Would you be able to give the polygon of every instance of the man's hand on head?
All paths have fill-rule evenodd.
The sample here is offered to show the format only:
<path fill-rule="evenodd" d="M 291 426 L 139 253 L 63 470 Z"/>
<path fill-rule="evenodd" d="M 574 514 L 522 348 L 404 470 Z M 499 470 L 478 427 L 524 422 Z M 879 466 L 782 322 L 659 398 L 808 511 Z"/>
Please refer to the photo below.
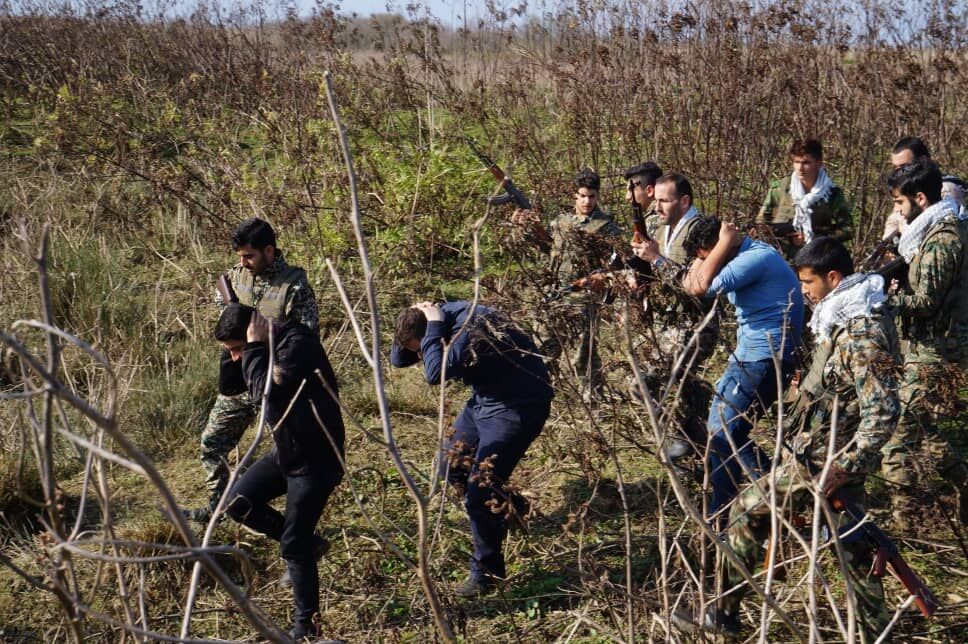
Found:
<path fill-rule="evenodd" d="M 430 302 L 421 302 L 414 304 L 414 307 L 423 312 L 428 322 L 433 322 L 442 321 L 444 318 L 440 305 Z"/>
<path fill-rule="evenodd" d="M 729 248 L 738 247 L 742 241 L 742 235 L 735 223 L 723 220 L 721 224 L 719 239 L 719 243 L 724 244 Z"/>
<path fill-rule="evenodd" d="M 247 342 L 266 342 L 269 337 L 269 321 L 256 310 L 253 310 L 246 336 Z"/>

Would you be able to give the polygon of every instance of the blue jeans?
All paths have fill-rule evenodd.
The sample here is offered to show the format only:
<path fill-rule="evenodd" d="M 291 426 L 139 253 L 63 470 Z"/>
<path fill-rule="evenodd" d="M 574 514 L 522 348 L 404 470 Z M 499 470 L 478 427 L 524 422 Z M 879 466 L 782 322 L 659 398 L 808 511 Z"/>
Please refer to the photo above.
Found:
<path fill-rule="evenodd" d="M 749 437 L 753 422 L 778 398 L 777 377 L 772 359 L 749 362 L 735 361 L 731 359 L 715 387 L 715 392 L 706 427 L 712 436 L 708 460 L 712 493 L 709 513 L 716 514 L 736 496 L 738 488 L 747 481 L 745 469 L 756 479 L 768 469 L 770 459 Z M 794 363 L 782 362 L 781 377 L 783 388 L 788 384 L 794 372 Z"/>
<path fill-rule="evenodd" d="M 479 405 L 472 399 L 454 422 L 454 433 L 445 443 L 440 464 L 442 476 L 458 489 L 465 491 L 465 505 L 470 521 L 474 551 L 470 564 L 471 578 L 482 579 L 487 575 L 502 578 L 506 576 L 502 547 L 507 531 L 505 512 L 494 512 L 488 503 L 492 501 L 500 505 L 513 501 L 504 487 L 514 469 L 530 445 L 542 429 L 550 411 L 550 402 L 531 404 L 513 407 L 501 405 Z"/>

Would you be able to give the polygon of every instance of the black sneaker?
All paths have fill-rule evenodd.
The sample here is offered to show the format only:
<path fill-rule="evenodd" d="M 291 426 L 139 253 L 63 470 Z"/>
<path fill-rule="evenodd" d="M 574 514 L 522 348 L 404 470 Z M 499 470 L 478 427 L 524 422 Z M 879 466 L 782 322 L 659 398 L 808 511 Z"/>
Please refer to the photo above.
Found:
<path fill-rule="evenodd" d="M 293 628 L 289 632 L 289 636 L 297 642 L 301 642 L 305 640 L 316 641 L 321 635 L 321 628 L 314 620 L 307 622 L 299 622 L 295 623 Z"/>
<path fill-rule="evenodd" d="M 209 506 L 199 507 L 200 508 L 182 509 L 181 511 L 183 515 L 187 520 L 196 522 L 206 524 L 210 521 L 212 514 L 212 510 Z"/>
<path fill-rule="evenodd" d="M 329 551 L 331 545 L 329 541 L 318 535 L 314 535 L 315 545 L 313 555 L 316 562 L 319 562 L 324 555 Z M 285 587 L 291 586 L 292 582 L 288 566 L 287 564 L 286 569 L 279 581 L 280 586 Z"/>
<path fill-rule="evenodd" d="M 727 637 L 734 638 L 739 636 L 741 631 L 741 624 L 738 615 L 731 615 L 714 606 L 707 607 L 703 625 L 703 629 L 709 632 L 723 635 Z"/>
<path fill-rule="evenodd" d="M 688 442 L 681 439 L 675 438 L 667 442 L 666 452 L 670 461 L 675 462 L 683 459 L 693 453 L 693 448 Z"/>
<path fill-rule="evenodd" d="M 460 584 L 454 590 L 455 595 L 462 598 L 472 598 L 484 595 L 493 591 L 496 585 L 494 580 L 489 577 L 482 577 L 470 575 Z"/>

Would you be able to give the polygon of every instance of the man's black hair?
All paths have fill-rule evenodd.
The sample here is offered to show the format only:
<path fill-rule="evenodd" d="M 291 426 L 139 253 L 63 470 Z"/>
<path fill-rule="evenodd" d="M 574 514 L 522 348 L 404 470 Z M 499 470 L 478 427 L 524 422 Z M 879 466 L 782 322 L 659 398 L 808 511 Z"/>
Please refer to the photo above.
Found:
<path fill-rule="evenodd" d="M 214 338 L 220 342 L 227 342 L 237 340 L 245 340 L 247 336 L 247 331 L 254 308 L 234 302 L 227 305 L 221 314 L 214 330 Z"/>
<path fill-rule="evenodd" d="M 792 142 L 789 152 L 790 157 L 796 157 L 809 156 L 819 161 L 823 161 L 823 148 L 821 142 L 816 139 L 802 139 Z"/>
<path fill-rule="evenodd" d="M 689 196 L 692 201 L 694 199 L 692 186 L 688 180 L 684 175 L 670 172 L 662 175 L 655 182 L 656 185 L 663 183 L 673 183 L 676 191 L 677 197 Z"/>
<path fill-rule="evenodd" d="M 592 170 L 588 168 L 581 170 L 575 179 L 576 190 L 583 188 L 598 191 L 600 190 L 601 181 L 599 175 Z"/>
<path fill-rule="evenodd" d="M 693 258 L 698 257 L 698 250 L 711 250 L 718 243 L 721 226 L 721 222 L 719 218 L 714 216 L 701 216 L 693 225 L 683 243 L 683 247 L 688 257 Z"/>
<path fill-rule="evenodd" d="M 263 250 L 268 246 L 276 247 L 276 236 L 273 229 L 270 224 L 259 218 L 252 218 L 242 221 L 233 233 L 231 238 L 233 251 L 248 245 L 257 250 Z"/>
<path fill-rule="evenodd" d="M 903 137 L 895 144 L 891 154 L 898 154 L 905 151 L 911 151 L 915 160 L 923 158 L 930 159 L 931 155 L 927 146 L 921 138 L 915 137 Z"/>
<path fill-rule="evenodd" d="M 624 173 L 625 180 L 631 180 L 636 177 L 642 177 L 642 181 L 645 186 L 654 186 L 658 178 L 663 175 L 663 170 L 654 162 L 648 161 L 627 169 Z"/>
<path fill-rule="evenodd" d="M 837 271 L 844 277 L 851 275 L 854 271 L 853 261 L 849 252 L 844 244 L 839 240 L 829 236 L 822 236 L 814 239 L 799 250 L 793 261 L 794 268 L 798 270 L 808 268 L 818 275 L 824 276 L 831 271 Z"/>
<path fill-rule="evenodd" d="M 421 340 L 426 333 L 427 319 L 423 311 L 414 307 L 408 307 L 402 311 L 398 316 L 395 323 L 394 340 L 398 346 L 405 348 L 408 343 L 412 340 Z"/>
<path fill-rule="evenodd" d="M 941 199 L 942 181 L 942 174 L 937 164 L 926 157 L 894 169 L 888 180 L 888 185 L 893 194 L 894 190 L 913 201 L 918 193 L 923 193 L 928 201 L 929 205 L 937 202 Z"/>

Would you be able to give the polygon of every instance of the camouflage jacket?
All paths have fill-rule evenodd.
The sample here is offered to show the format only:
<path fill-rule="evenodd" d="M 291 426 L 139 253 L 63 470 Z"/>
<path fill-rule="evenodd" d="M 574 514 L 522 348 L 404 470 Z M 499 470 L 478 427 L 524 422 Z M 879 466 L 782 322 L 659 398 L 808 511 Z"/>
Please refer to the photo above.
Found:
<path fill-rule="evenodd" d="M 843 241 L 851 240 L 853 227 L 850 207 L 841 188 L 835 185 L 828 200 L 816 204 L 813 208 L 811 222 L 815 236 L 830 235 L 839 232 L 839 238 Z M 755 223 L 759 225 L 785 223 L 792 223 L 795 213 L 795 205 L 789 193 L 791 177 L 787 176 L 782 179 L 772 181 L 764 201 L 755 219 Z M 781 240 L 782 250 L 788 258 L 794 256 L 798 248 Z"/>
<path fill-rule="evenodd" d="M 944 356 L 953 361 L 959 361 L 963 352 L 968 348 L 968 266 L 964 252 L 968 243 L 968 223 L 948 218 L 937 222 L 927 233 L 908 269 L 908 288 L 903 292 L 890 296 L 888 303 L 897 308 L 904 338 L 911 343 L 913 357 L 922 356 L 929 362 Z"/>
<path fill-rule="evenodd" d="M 622 230 L 611 216 L 596 208 L 589 217 L 580 216 L 573 212 L 561 213 L 551 224 L 552 249 L 551 247 L 552 269 L 560 284 L 566 285 L 596 270 L 610 268 L 617 247 L 623 243 Z"/>
<path fill-rule="evenodd" d="M 305 325 L 313 331 L 318 333 L 319 321 L 318 308 L 314 292 L 303 269 L 291 266 L 286 262 L 281 252 L 277 252 L 274 262 L 260 275 L 254 276 L 239 264 L 228 271 L 229 279 L 242 304 L 253 306 L 268 318 L 281 321 L 295 320 Z M 216 303 L 220 311 L 226 306 L 220 295 L 216 292 Z"/>
<path fill-rule="evenodd" d="M 897 376 L 898 342 L 893 320 L 890 315 L 882 310 L 876 310 L 868 317 L 855 317 L 833 331 L 830 338 L 819 343 L 814 351 L 809 369 L 797 388 L 791 388 L 788 398 L 787 430 L 793 437 L 795 451 L 807 457 L 815 468 L 822 467 L 826 459 L 835 402 L 837 406 L 836 451 L 835 464 L 860 477 L 876 470 L 880 462 L 880 449 L 893 433 L 900 413 Z"/>

